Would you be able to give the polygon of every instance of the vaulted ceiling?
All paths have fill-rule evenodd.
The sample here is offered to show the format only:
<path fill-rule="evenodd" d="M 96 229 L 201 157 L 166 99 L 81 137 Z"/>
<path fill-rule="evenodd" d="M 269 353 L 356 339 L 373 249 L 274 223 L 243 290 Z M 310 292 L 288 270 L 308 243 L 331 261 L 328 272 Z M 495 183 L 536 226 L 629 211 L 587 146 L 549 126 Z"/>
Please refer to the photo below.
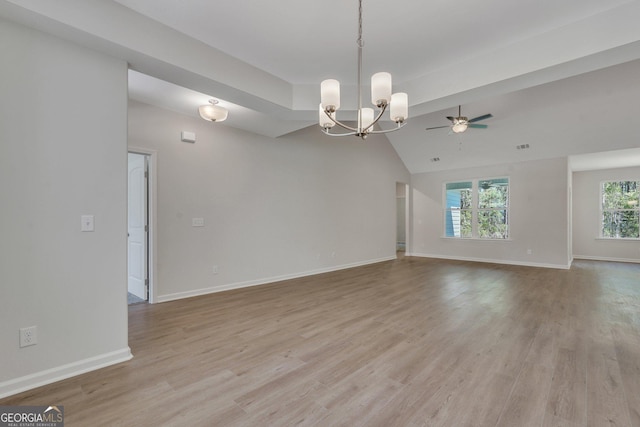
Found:
<path fill-rule="evenodd" d="M 409 93 L 410 119 L 405 129 L 386 135 L 411 173 L 561 156 L 640 148 L 640 132 L 635 123 L 640 112 L 640 1 L 603 0 L 497 0 L 481 3 L 470 0 L 399 0 L 392 2 L 363 0 L 364 78 L 378 71 L 392 72 L 395 90 Z M 342 84 L 342 118 L 356 117 L 356 72 L 357 0 L 259 2 L 243 0 L 216 2 L 209 0 L 0 0 L 0 15 L 124 59 L 130 64 L 130 96 L 139 100 L 195 117 L 198 106 L 214 96 L 230 109 L 229 120 L 223 124 L 274 137 L 316 124 L 320 80 L 336 77 Z M 468 118 L 491 112 L 488 129 L 471 129 L 459 136 L 444 129 L 425 131 L 426 127 L 449 124 L 444 116 L 455 116 L 459 104 Z M 529 143 L 527 151 L 515 148 Z"/>

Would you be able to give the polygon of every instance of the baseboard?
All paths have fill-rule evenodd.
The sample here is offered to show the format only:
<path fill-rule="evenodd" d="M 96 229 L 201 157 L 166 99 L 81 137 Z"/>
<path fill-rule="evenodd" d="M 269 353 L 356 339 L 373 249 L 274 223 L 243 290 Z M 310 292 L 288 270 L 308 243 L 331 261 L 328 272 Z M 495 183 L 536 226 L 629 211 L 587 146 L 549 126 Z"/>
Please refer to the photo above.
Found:
<path fill-rule="evenodd" d="M 600 261 L 613 262 L 634 263 L 640 263 L 640 259 L 615 258 L 609 257 L 594 256 L 580 255 L 574 255 L 573 258 L 576 259 L 589 260 Z"/>
<path fill-rule="evenodd" d="M 28 390 L 99 369 L 129 360 L 133 357 L 130 348 L 126 347 L 124 349 L 89 358 L 43 371 L 38 372 L 14 379 L 0 383 L 0 398 L 2 398 L 20 393 Z"/>
<path fill-rule="evenodd" d="M 541 263 L 517 261 L 500 259 L 489 259 L 481 258 L 463 257 L 443 255 L 418 253 L 405 254 L 405 256 L 411 256 L 429 258 L 476 262 L 483 263 L 487 263 L 522 266 L 546 268 L 561 269 L 569 270 L 571 265 L 570 263 L 565 265 L 561 264 L 555 264 Z"/>
<path fill-rule="evenodd" d="M 353 263 L 296 273 L 272 277 L 251 281 L 239 282 L 206 288 L 157 296 L 155 301 L 159 303 L 198 296 L 214 293 L 243 288 L 273 283 L 281 281 L 304 277 L 347 269 L 397 259 L 396 255 L 381 258 Z"/>

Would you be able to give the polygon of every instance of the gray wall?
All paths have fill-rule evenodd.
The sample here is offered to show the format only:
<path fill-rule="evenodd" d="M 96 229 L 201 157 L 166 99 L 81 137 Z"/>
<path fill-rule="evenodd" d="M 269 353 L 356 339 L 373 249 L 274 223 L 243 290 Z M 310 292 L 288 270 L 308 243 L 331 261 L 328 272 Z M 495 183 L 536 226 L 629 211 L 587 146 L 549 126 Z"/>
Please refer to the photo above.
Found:
<path fill-rule="evenodd" d="M 129 145 L 157 152 L 157 275 L 155 299 L 162 301 L 326 271 L 395 258 L 396 220 L 396 181 L 409 182 L 409 173 L 386 138 L 381 135 L 370 136 L 365 142 L 355 137 L 343 138 L 327 137 L 315 126 L 275 139 L 231 128 L 222 123 L 215 124 L 132 101 L 129 108 Z M 196 132 L 196 144 L 180 142 L 180 133 L 185 130 Z M 192 218 L 204 218 L 205 227 L 192 227 Z M 218 274 L 213 273 L 213 265 L 218 266 Z"/>
<path fill-rule="evenodd" d="M 553 159 L 439 172 L 412 175 L 413 197 L 412 227 L 413 231 L 411 254 L 419 256 L 563 268 L 568 268 L 570 261 L 568 245 L 569 228 L 568 207 L 568 173 L 567 158 Z M 510 177 L 510 239 L 506 241 L 479 239 L 460 239 L 444 238 L 443 189 L 444 182 L 499 177 Z M 526 253 L 530 248 L 531 254 Z"/>
<path fill-rule="evenodd" d="M 0 192 L 0 324 L 0 346 L 2 356 L 0 366 L 0 396 L 130 358 L 127 341 L 126 274 L 126 184 L 127 64 L 12 23 L 0 20 Z M 36 325 L 38 329 L 38 345 L 19 349 L 19 328 Z M 95 215 L 95 232 L 80 232 L 80 219 L 83 214 Z"/>
<path fill-rule="evenodd" d="M 616 240 L 599 238 L 600 228 L 600 186 L 602 181 L 619 180 L 640 180 L 640 166 L 626 168 L 573 172 L 573 246 L 574 258 L 579 258 L 620 261 L 640 262 L 640 240 Z"/>

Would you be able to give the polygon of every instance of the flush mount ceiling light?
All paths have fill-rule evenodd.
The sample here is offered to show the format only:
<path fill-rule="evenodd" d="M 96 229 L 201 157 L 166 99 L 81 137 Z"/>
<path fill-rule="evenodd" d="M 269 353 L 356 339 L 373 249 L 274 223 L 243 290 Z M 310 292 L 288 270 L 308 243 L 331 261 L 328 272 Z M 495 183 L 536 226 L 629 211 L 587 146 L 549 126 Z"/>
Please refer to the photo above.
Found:
<path fill-rule="evenodd" d="M 201 117 L 205 120 L 215 122 L 221 122 L 227 119 L 228 115 L 228 110 L 225 108 L 217 105 L 219 101 L 212 98 L 207 105 L 203 105 L 199 107 L 199 113 Z"/>
<path fill-rule="evenodd" d="M 373 105 L 377 107 L 378 111 L 376 116 L 373 108 L 362 108 L 362 52 L 364 43 L 362 37 L 362 0 L 359 0 L 359 13 L 357 47 L 357 59 L 358 63 L 357 70 L 358 98 L 357 127 L 352 127 L 345 124 L 336 119 L 336 112 L 340 107 L 340 83 L 334 79 L 324 80 L 321 84 L 321 103 L 319 107 L 319 124 L 327 135 L 334 136 L 341 136 L 354 135 L 365 139 L 367 135 L 385 133 L 398 130 L 405 125 L 405 121 L 408 117 L 408 97 L 406 93 L 398 93 L 392 94 L 392 88 L 391 75 L 386 72 L 380 72 L 373 75 L 371 79 L 371 97 Z M 380 120 L 387 108 L 389 108 L 391 120 L 397 124 L 395 128 L 383 130 L 373 130 L 373 126 Z M 330 129 L 336 125 L 341 127 L 347 131 L 343 133 L 330 133 Z"/>

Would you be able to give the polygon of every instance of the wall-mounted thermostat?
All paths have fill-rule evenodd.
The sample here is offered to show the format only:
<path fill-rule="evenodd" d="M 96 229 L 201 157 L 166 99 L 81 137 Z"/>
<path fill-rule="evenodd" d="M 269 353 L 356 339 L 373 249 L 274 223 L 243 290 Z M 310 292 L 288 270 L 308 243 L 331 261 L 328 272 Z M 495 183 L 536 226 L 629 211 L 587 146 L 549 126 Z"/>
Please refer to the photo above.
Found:
<path fill-rule="evenodd" d="M 195 143 L 196 139 L 196 136 L 194 132 L 184 131 L 182 131 L 181 134 L 181 141 L 185 142 L 194 143 Z"/>

